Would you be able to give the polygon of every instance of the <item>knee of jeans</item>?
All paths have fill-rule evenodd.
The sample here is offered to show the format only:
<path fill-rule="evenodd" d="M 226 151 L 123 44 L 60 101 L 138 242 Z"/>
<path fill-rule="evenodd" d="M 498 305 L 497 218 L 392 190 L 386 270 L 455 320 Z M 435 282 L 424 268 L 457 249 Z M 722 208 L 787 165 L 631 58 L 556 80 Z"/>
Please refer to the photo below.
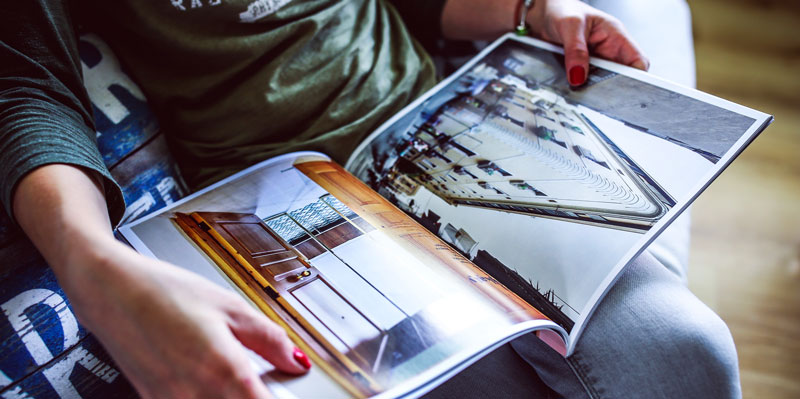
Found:
<path fill-rule="evenodd" d="M 696 314 L 682 320 L 679 337 L 675 344 L 685 349 L 682 351 L 695 354 L 699 366 L 705 369 L 722 375 L 732 373 L 737 373 L 738 367 L 737 355 L 732 337 L 728 327 L 719 316 L 709 310 L 700 315 Z"/>
<path fill-rule="evenodd" d="M 729 329 L 722 319 L 690 293 L 690 298 L 684 298 L 683 304 L 671 309 L 662 311 L 670 313 L 655 318 L 660 320 L 648 330 L 653 334 L 651 338 L 656 341 L 652 349 L 655 353 L 651 353 L 651 365 L 657 362 L 661 370 L 670 369 L 669 375 L 673 376 L 673 383 L 679 383 L 685 386 L 684 397 L 736 398 L 741 396 L 737 355 L 733 340 Z"/>
<path fill-rule="evenodd" d="M 607 392 L 609 397 L 632 393 L 629 388 L 636 386 L 635 392 L 640 397 L 673 397 L 692 398 L 697 397 L 736 398 L 740 396 L 740 390 L 737 355 L 729 329 L 721 319 L 672 276 L 663 270 L 641 268 L 632 270 L 628 279 L 621 281 L 601 304 L 580 339 L 572 363 L 578 364 L 585 375 L 583 382 L 599 392 Z"/>

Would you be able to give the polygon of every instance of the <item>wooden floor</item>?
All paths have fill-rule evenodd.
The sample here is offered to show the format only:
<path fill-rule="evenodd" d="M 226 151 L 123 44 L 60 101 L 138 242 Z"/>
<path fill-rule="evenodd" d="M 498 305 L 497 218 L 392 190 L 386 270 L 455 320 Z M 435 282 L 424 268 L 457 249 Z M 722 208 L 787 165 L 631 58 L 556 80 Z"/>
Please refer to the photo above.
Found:
<path fill-rule="evenodd" d="M 738 348 L 744 398 L 800 398 L 800 0 L 688 0 L 693 13 L 697 62 L 698 88 L 774 115 L 775 121 L 701 197 L 695 204 L 690 275 L 690 288 L 728 323 Z"/>

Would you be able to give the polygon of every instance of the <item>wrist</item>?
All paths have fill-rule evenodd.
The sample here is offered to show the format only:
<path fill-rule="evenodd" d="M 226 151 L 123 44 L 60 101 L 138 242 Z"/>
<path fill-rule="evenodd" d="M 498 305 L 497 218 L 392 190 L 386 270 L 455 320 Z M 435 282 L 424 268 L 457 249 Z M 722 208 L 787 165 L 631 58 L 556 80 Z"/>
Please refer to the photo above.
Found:
<path fill-rule="evenodd" d="M 528 9 L 525 18 L 525 22 L 529 30 L 529 34 L 536 36 L 541 38 L 541 31 L 544 26 L 546 21 L 545 16 L 549 1 L 550 0 L 534 0 Z"/>
<path fill-rule="evenodd" d="M 107 290 L 115 279 L 114 275 L 119 274 L 118 266 L 121 259 L 137 254 L 115 239 L 110 235 L 96 235 L 76 234 L 65 237 L 65 251 L 61 259 L 49 262 L 62 288 L 76 305 L 86 299 L 90 300 L 102 290 Z"/>
<path fill-rule="evenodd" d="M 19 182 L 14 194 L 13 209 L 17 221 L 51 267 L 62 284 L 68 282 L 73 271 L 96 265 L 103 255 L 115 250 L 122 244 L 117 242 L 113 236 L 102 190 L 97 181 L 86 171 L 78 167 L 62 164 L 51 164 L 34 169 Z"/>

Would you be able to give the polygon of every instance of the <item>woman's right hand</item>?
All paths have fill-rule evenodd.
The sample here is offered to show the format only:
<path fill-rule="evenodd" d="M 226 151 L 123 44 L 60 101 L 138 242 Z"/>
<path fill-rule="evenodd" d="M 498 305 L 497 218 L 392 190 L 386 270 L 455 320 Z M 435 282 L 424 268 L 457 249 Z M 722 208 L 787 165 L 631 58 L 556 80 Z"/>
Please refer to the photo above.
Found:
<path fill-rule="evenodd" d="M 195 274 L 172 265 L 143 256 L 113 238 L 103 197 L 97 184 L 83 170 L 67 165 L 50 165 L 34 170 L 21 181 L 15 192 L 13 205 L 17 220 L 51 266 L 80 320 L 100 341 L 141 396 L 147 398 L 270 398 L 266 387 L 252 367 L 245 348 L 251 349 L 282 371 L 294 374 L 304 373 L 310 366 L 308 358 L 293 345 L 283 330 L 233 292 L 226 290 Z"/>
<path fill-rule="evenodd" d="M 234 293 L 219 287 L 198 275 L 166 263 L 145 257 L 114 241 L 103 255 L 94 250 L 93 259 L 73 271 L 65 280 L 64 288 L 71 299 L 79 319 L 101 342 L 142 397 L 147 398 L 266 398 L 271 396 L 251 365 L 243 346 L 251 349 L 280 370 L 294 374 L 305 373 L 308 360 L 288 338 L 286 332 Z"/>

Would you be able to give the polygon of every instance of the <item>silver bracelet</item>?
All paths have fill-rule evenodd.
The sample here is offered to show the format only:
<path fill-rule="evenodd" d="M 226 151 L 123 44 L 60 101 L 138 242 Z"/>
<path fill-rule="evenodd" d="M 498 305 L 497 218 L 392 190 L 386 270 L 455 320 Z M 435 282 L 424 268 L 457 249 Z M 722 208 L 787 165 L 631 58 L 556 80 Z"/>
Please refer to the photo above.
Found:
<path fill-rule="evenodd" d="M 517 12 L 519 13 L 518 18 L 519 23 L 516 27 L 515 31 L 517 35 L 524 36 L 529 33 L 529 28 L 526 22 L 526 17 L 528 12 L 532 6 L 534 2 L 533 0 L 521 0 Z"/>

